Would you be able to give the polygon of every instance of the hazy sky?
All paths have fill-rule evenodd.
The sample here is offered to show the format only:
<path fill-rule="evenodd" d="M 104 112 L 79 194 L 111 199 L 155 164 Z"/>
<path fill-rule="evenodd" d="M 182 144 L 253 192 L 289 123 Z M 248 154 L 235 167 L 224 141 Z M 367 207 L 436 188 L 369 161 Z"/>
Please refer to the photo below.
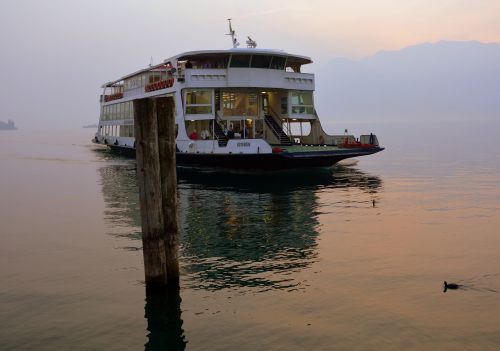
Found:
<path fill-rule="evenodd" d="M 318 66 L 335 57 L 359 58 L 383 50 L 396 50 L 409 45 L 442 40 L 478 40 L 484 42 L 500 42 L 500 0 L 318 0 L 238 1 L 221 0 L 199 1 L 119 0 L 114 1 L 98 0 L 1 0 L 0 23 L 0 41 L 1 45 L 0 66 L 2 81 L 0 88 L 0 120 L 13 119 L 23 128 L 59 127 L 64 128 L 98 121 L 98 90 L 102 83 L 146 66 L 152 56 L 155 63 L 183 51 L 202 49 L 220 49 L 229 47 L 226 18 L 231 17 L 241 44 L 249 34 L 261 48 L 274 48 L 311 56 Z"/>

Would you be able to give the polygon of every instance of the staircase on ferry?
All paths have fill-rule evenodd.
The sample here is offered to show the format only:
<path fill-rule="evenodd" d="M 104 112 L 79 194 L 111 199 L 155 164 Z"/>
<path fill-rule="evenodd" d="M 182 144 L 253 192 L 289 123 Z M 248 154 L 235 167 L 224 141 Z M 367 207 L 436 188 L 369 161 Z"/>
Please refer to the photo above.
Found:
<path fill-rule="evenodd" d="M 279 140 L 280 141 L 280 145 L 292 145 L 292 143 L 290 139 L 287 134 L 283 131 L 282 127 L 279 125 L 271 115 L 266 114 L 265 117 L 265 121 L 267 125 L 268 125 Z"/>
<path fill-rule="evenodd" d="M 215 138 L 218 140 L 219 147 L 223 147 L 227 146 L 228 140 L 227 136 L 224 133 L 218 122 L 214 120 L 212 120 L 211 123 L 211 128 L 213 129 Z"/>

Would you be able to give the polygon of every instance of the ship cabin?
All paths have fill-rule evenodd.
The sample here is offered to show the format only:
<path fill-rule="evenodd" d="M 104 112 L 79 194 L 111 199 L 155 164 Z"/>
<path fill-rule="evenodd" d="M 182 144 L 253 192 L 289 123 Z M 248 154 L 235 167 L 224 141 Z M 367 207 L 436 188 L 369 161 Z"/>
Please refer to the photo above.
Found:
<path fill-rule="evenodd" d="M 212 50 L 187 52 L 168 59 L 161 63 L 133 73 L 118 80 L 103 85 L 104 92 L 101 98 L 101 116 L 96 141 L 123 147 L 134 147 L 133 112 L 133 99 L 160 96 L 174 96 L 176 108 L 177 146 L 181 152 L 193 150 L 193 140 L 197 141 L 196 152 L 227 152 L 227 146 L 245 145 L 243 152 L 268 152 L 273 145 L 336 145 L 353 136 L 332 136 L 324 132 L 314 108 L 313 92 L 315 88 L 314 74 L 302 72 L 303 66 L 313 62 L 309 57 L 288 54 L 282 51 L 248 48 L 235 48 L 227 50 Z"/>

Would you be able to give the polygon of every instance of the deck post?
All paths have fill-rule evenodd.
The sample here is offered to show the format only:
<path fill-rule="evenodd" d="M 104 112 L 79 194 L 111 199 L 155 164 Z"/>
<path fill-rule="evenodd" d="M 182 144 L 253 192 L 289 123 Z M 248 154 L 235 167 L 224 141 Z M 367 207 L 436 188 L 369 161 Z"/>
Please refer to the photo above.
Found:
<path fill-rule="evenodd" d="M 156 287 L 164 287 L 171 283 L 178 283 L 178 273 L 177 252 L 173 253 L 173 249 L 177 250 L 178 246 L 171 244 L 178 242 L 176 217 L 172 218 L 171 214 L 176 214 L 176 208 L 172 209 L 168 206 L 175 206 L 175 200 L 167 199 L 175 194 L 176 179 L 175 172 L 175 155 L 170 155 L 172 149 L 159 146 L 165 143 L 159 139 L 175 139 L 174 130 L 169 126 L 173 123 L 173 114 L 166 113 L 167 107 L 158 109 L 158 104 L 163 104 L 162 99 L 159 103 L 154 98 L 134 100 L 134 118 L 136 145 L 137 177 L 139 188 L 145 278 L 146 285 L 151 288 Z M 169 223 L 170 231 L 166 231 L 166 223 Z M 163 131 L 159 133 L 159 123 Z M 175 226 L 170 224 L 174 220 Z M 170 271 L 173 276 L 168 276 Z"/>

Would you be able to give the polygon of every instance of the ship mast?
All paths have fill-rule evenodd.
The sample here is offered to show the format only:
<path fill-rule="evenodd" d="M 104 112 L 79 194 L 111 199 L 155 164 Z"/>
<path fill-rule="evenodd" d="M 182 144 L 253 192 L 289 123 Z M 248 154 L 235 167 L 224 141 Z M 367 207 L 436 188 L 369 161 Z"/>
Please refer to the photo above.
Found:
<path fill-rule="evenodd" d="M 229 25 L 229 33 L 225 34 L 231 36 L 233 48 L 237 48 L 240 45 L 236 38 L 236 36 L 235 32 L 232 28 L 231 22 L 231 18 L 228 19 Z"/>

